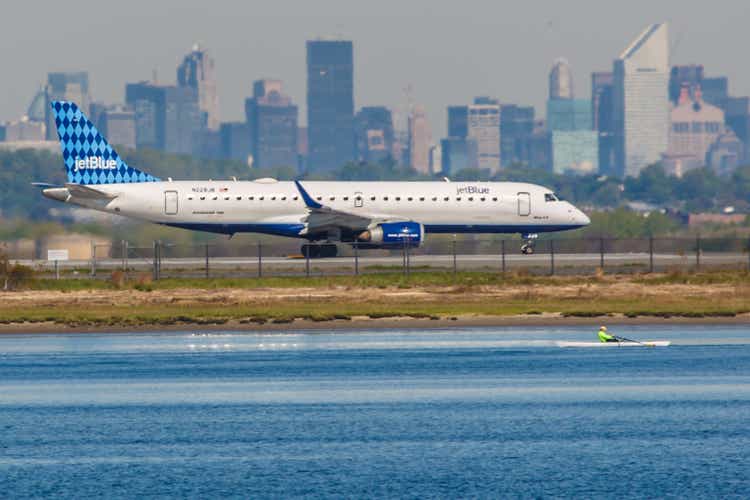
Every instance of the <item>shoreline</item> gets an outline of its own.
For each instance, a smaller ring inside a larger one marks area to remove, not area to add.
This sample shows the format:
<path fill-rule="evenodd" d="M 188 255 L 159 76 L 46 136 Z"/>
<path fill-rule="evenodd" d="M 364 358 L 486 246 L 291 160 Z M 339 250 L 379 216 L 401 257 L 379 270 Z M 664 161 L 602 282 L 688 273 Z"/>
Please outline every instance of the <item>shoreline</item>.
<path fill-rule="evenodd" d="M 337 319 L 322 321 L 315 321 L 307 319 L 296 319 L 290 322 L 279 323 L 267 322 L 262 324 L 241 322 L 235 320 L 212 324 L 184 323 L 163 325 L 111 326 L 72 326 L 53 322 L 11 323 L 0 325 L 0 336 L 20 334 L 48 334 L 46 335 L 101 333 L 123 334 L 216 331 L 253 332 L 324 331 L 387 329 L 422 329 L 476 327 L 563 326 L 596 326 L 603 323 L 609 325 L 698 325 L 702 324 L 719 325 L 750 325 L 750 314 L 741 314 L 736 316 L 692 317 L 673 316 L 669 317 L 651 316 L 643 316 L 631 317 L 619 314 L 605 316 L 577 317 L 564 316 L 556 313 L 544 314 L 493 316 L 468 315 L 437 319 L 404 317 L 371 318 L 367 317 L 354 317 L 350 320 Z"/>

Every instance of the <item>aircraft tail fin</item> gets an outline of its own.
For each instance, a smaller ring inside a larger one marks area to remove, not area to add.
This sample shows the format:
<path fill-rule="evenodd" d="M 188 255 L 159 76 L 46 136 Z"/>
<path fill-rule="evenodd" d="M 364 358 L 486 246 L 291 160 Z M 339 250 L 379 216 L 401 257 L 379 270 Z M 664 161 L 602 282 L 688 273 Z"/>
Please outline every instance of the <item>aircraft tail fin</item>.
<path fill-rule="evenodd" d="M 127 165 L 75 103 L 67 101 L 53 101 L 51 104 L 69 183 L 82 185 L 145 182 L 160 181 L 156 177 L 138 170 Z"/>

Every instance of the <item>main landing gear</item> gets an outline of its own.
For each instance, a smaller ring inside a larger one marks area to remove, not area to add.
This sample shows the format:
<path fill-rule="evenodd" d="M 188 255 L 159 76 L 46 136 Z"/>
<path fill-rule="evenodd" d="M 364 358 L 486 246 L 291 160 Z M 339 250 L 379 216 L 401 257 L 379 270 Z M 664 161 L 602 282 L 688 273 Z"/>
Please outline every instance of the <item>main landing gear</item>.
<path fill-rule="evenodd" d="M 529 255 L 534 253 L 535 240 L 538 238 L 538 234 L 522 234 L 522 238 L 526 241 L 522 244 L 521 248 L 521 252 L 524 254 Z"/>
<path fill-rule="evenodd" d="M 301 252 L 304 257 L 315 258 L 329 258 L 337 256 L 337 245 L 330 243 L 324 244 L 305 244 L 301 246 Z"/>

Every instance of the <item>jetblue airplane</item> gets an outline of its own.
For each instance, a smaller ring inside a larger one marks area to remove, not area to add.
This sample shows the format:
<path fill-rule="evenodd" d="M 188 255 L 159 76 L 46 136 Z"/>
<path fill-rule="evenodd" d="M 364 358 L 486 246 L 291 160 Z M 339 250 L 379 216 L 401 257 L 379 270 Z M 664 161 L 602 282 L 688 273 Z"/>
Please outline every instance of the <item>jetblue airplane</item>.
<path fill-rule="evenodd" d="M 523 253 L 533 253 L 537 233 L 575 229 L 589 224 L 589 218 L 572 204 L 561 200 L 549 189 L 533 184 L 509 182 L 489 183 L 467 182 L 281 182 L 267 177 L 250 181 L 165 181 L 127 165 L 73 102 L 56 101 L 51 103 L 60 140 L 68 181 L 64 186 L 40 184 L 46 197 L 92 209 L 174 227 L 231 235 L 248 232 L 285 236 L 308 240 L 302 247 L 303 254 L 313 257 L 331 257 L 337 254 L 336 242 L 355 244 L 360 248 L 383 248 L 421 245 L 428 233 L 520 233 L 525 241 L 522 247 Z"/>

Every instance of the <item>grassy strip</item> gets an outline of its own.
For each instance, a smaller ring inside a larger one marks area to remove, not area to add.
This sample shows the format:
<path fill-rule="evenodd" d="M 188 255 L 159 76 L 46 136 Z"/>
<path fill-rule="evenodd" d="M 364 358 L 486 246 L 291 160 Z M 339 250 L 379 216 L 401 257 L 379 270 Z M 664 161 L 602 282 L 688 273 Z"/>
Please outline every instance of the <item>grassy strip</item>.
<path fill-rule="evenodd" d="M 148 279 L 135 279 L 125 282 L 120 288 L 110 280 L 98 280 L 85 278 L 73 279 L 34 279 L 24 284 L 24 289 L 33 290 L 64 291 L 97 290 L 131 288 L 145 290 L 168 290 L 182 288 L 191 288 L 208 290 L 230 288 L 244 289 L 259 288 L 319 288 L 324 289 L 334 287 L 373 288 L 403 288 L 433 286 L 472 286 L 505 285 L 562 284 L 578 283 L 582 284 L 597 278 L 528 276 L 524 274 L 476 272 L 433 272 L 414 272 L 407 276 L 402 273 L 383 273 L 354 276 L 287 276 L 252 278 L 168 278 L 153 282 Z"/>
<path fill-rule="evenodd" d="M 249 289 L 254 288 L 324 288 L 339 287 L 362 288 L 405 288 L 435 286 L 459 286 L 464 287 L 529 285 L 558 286 L 595 284 L 617 279 L 613 276 L 534 276 L 519 272 L 510 273 L 465 271 L 456 273 L 441 271 L 414 272 L 407 276 L 399 272 L 372 274 L 356 276 L 290 276 L 251 278 L 169 278 L 152 283 L 146 275 L 118 284 L 111 281 L 84 278 L 72 279 L 33 279 L 23 285 L 24 289 L 35 290 L 63 291 L 133 289 L 144 291 L 189 288 L 208 290 L 227 288 Z M 625 279 L 635 283 L 646 285 L 693 284 L 746 284 L 750 279 L 750 274 L 746 272 L 714 271 L 716 272 L 689 273 L 679 272 L 664 274 L 629 276 Z"/>
<path fill-rule="evenodd" d="M 297 318 L 320 321 L 366 316 L 372 318 L 397 317 L 430 318 L 450 318 L 461 315 L 479 315 L 500 316 L 554 312 L 573 317 L 588 317 L 612 315 L 617 313 L 629 316 L 684 317 L 725 317 L 750 312 L 750 300 L 746 297 L 729 297 L 719 303 L 708 303 L 700 297 L 685 298 L 673 297 L 654 303 L 653 298 L 602 298 L 594 302 L 587 298 L 532 298 L 505 299 L 501 303 L 474 298 L 467 300 L 457 297 L 447 301 L 434 300 L 409 302 L 392 300 L 367 301 L 354 299 L 340 300 L 311 299 L 302 301 L 272 301 L 260 304 L 247 304 L 230 306 L 190 304 L 143 304 L 136 307 L 108 306 L 94 306 L 75 310 L 51 306 L 20 308 L 0 308 L 0 323 L 52 322 L 74 326 L 129 326 L 183 324 L 223 324 L 233 320 L 242 323 L 288 323 Z"/>

